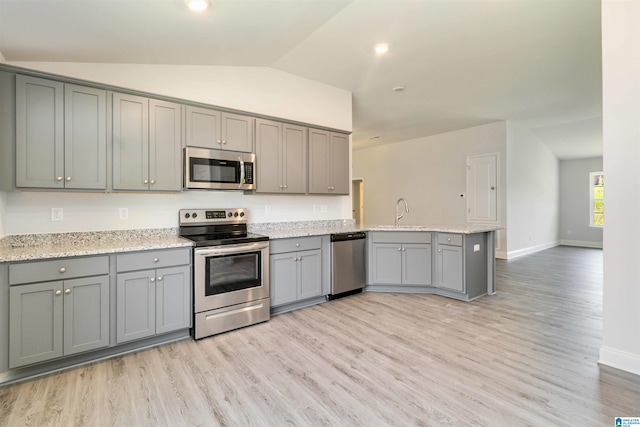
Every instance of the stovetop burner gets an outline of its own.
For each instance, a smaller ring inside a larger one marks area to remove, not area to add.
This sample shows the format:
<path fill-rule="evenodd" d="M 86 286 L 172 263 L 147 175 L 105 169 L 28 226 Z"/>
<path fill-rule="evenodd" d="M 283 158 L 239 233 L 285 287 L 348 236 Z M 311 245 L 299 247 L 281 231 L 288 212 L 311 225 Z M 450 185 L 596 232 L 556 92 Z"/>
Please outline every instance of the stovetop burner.
<path fill-rule="evenodd" d="M 246 209 L 181 209 L 179 212 L 179 236 L 185 238 L 194 242 L 197 247 L 239 244 L 269 240 L 268 236 L 247 232 L 247 214 Z"/>

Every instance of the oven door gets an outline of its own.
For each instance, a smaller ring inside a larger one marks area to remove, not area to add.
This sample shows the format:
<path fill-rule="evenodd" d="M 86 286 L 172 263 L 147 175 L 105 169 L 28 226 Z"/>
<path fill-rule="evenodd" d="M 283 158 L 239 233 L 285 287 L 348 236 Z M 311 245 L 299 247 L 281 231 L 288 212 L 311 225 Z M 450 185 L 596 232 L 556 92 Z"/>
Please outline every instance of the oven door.
<path fill-rule="evenodd" d="M 194 304 L 196 313 L 267 298 L 269 297 L 269 242 L 255 242 L 242 244 L 200 248 L 194 249 Z"/>

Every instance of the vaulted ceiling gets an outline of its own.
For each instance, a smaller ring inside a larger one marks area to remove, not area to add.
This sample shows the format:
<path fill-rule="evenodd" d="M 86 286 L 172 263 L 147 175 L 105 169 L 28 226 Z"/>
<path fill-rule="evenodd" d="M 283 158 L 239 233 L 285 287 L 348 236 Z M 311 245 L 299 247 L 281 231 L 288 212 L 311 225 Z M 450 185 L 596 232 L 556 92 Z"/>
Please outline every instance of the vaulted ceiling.
<path fill-rule="evenodd" d="M 561 159 L 602 156 L 602 126 L 600 1 L 592 0 L 212 0 L 211 9 L 198 15 L 188 11 L 182 0 L 0 0 L 0 51 L 7 61 L 42 61 L 267 66 L 353 92 L 353 144 L 356 149 L 377 144 L 391 143 L 502 120 L 520 120 Z M 375 56 L 373 45 L 383 42 L 391 45 L 388 54 Z M 391 90 L 399 86 L 407 87 L 404 91 Z"/>

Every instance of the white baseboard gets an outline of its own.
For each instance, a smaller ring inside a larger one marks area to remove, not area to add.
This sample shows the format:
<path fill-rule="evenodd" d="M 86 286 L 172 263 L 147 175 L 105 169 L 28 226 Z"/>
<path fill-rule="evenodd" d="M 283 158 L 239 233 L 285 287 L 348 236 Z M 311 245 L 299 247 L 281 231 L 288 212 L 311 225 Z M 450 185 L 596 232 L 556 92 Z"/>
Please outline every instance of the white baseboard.
<path fill-rule="evenodd" d="M 495 254 L 495 258 L 500 259 L 508 259 L 507 257 L 507 253 L 503 251 L 500 251 L 496 250 Z"/>
<path fill-rule="evenodd" d="M 629 372 L 640 376 L 640 355 L 626 352 L 609 347 L 601 346 L 598 363 L 604 365 Z"/>
<path fill-rule="evenodd" d="M 581 241 L 573 240 L 561 240 L 559 245 L 570 246 L 580 247 L 593 248 L 598 248 L 602 250 L 603 246 L 602 242 Z"/>
<path fill-rule="evenodd" d="M 530 254 L 547 249 L 555 247 L 559 245 L 559 241 L 554 241 L 543 244 L 521 249 L 509 252 L 507 252 L 505 259 L 511 259 Z"/>

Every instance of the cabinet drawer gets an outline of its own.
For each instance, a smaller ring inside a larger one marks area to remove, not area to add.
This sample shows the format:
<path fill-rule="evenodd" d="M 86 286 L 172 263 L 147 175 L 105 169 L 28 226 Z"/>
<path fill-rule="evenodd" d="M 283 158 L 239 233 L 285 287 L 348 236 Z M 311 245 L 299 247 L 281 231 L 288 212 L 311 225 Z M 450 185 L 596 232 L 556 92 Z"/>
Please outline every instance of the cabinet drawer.
<path fill-rule="evenodd" d="M 137 270 L 152 269 L 171 266 L 186 265 L 190 263 L 190 258 L 191 248 L 180 248 L 182 249 L 155 250 L 118 255 L 116 259 L 116 264 L 117 272 L 133 271 Z"/>
<path fill-rule="evenodd" d="M 91 276 L 109 274 L 109 256 L 98 256 L 100 257 L 76 258 L 61 259 L 19 263 L 9 265 L 9 284 L 11 285 L 59 280 L 64 280 L 77 277 Z"/>
<path fill-rule="evenodd" d="M 450 245 L 455 246 L 462 246 L 463 238 L 464 237 L 460 234 L 444 233 L 438 233 L 438 244 Z"/>
<path fill-rule="evenodd" d="M 431 243 L 432 240 L 431 233 L 427 232 L 420 232 L 415 231 L 411 232 L 369 232 L 368 236 L 371 241 L 377 243 Z"/>
<path fill-rule="evenodd" d="M 293 238 L 270 240 L 270 254 L 278 253 L 282 253 L 321 248 L 321 236 L 315 236 L 311 237 L 307 237 Z"/>

